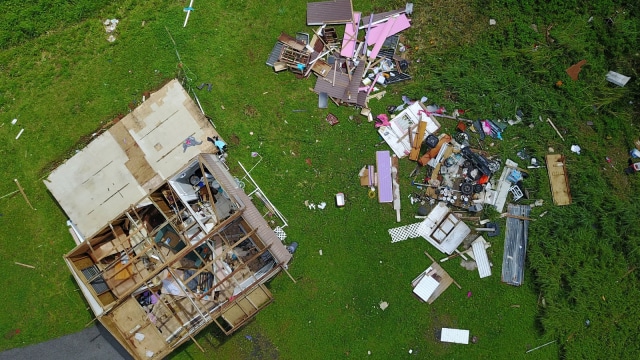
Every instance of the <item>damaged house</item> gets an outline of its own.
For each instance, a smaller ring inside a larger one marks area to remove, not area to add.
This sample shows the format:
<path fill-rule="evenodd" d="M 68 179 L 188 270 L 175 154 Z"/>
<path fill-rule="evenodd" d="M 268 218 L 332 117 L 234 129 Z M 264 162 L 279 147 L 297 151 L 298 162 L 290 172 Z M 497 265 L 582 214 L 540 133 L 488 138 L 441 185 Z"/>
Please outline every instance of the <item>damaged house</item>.
<path fill-rule="evenodd" d="M 286 266 L 292 257 L 281 241 L 284 231 L 278 227 L 276 233 L 262 216 L 263 209 L 274 209 L 263 194 L 258 194 L 261 202 L 254 203 L 231 174 L 212 141 L 218 134 L 177 80 L 172 80 L 130 113 L 94 139 L 83 149 L 52 172 L 44 183 L 68 216 L 77 246 L 63 257 L 97 319 L 135 359 L 161 359 L 185 342 L 213 322 L 226 334 L 233 333 L 272 301 L 272 295 L 264 284 Z"/>

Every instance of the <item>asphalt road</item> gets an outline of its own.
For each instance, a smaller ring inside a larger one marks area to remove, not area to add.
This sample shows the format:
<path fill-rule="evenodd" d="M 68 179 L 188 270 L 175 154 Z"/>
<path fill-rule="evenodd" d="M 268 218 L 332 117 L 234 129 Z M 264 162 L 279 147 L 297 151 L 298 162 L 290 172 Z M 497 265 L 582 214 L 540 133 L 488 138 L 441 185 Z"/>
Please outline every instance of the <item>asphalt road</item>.
<path fill-rule="evenodd" d="M 101 324 L 93 326 L 79 332 L 41 343 L 21 348 L 11 349 L 0 353 L 0 360 L 29 360 L 34 359 L 57 360 L 70 360 L 74 359 L 87 360 L 132 360 L 132 357 L 125 350 Z"/>

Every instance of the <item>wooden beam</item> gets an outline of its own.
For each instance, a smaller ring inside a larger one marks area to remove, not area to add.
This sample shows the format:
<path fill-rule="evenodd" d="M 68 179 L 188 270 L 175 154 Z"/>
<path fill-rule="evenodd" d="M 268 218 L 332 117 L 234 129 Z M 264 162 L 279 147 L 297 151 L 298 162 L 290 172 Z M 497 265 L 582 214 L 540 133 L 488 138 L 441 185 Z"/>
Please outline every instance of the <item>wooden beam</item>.
<path fill-rule="evenodd" d="M 14 181 L 18 187 L 18 188 L 26 202 L 30 206 L 32 210 L 36 210 L 32 205 L 29 200 L 24 190 L 17 179 L 14 179 Z"/>

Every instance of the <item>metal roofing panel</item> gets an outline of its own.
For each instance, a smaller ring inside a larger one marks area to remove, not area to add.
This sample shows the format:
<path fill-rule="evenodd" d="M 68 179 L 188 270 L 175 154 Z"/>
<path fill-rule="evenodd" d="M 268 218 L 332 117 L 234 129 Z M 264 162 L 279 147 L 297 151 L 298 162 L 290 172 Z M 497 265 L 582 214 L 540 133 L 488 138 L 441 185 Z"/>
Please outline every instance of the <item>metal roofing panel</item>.
<path fill-rule="evenodd" d="M 353 21 L 353 9 L 351 0 L 332 0 L 334 1 L 313 2 L 307 3 L 307 25 L 340 24 L 345 24 Z"/>
<path fill-rule="evenodd" d="M 284 45 L 282 42 L 277 41 L 272 50 L 266 62 L 267 65 L 272 66 L 277 62 L 280 56 L 280 54 Z"/>
<path fill-rule="evenodd" d="M 502 269 L 502 282 L 516 286 L 522 285 L 524 276 L 524 265 L 526 254 L 526 250 L 528 239 L 528 225 L 529 221 L 510 217 L 506 221 L 505 239 Z M 529 205 L 518 205 L 508 204 L 508 214 L 526 217 L 528 217 L 531 209 Z"/>

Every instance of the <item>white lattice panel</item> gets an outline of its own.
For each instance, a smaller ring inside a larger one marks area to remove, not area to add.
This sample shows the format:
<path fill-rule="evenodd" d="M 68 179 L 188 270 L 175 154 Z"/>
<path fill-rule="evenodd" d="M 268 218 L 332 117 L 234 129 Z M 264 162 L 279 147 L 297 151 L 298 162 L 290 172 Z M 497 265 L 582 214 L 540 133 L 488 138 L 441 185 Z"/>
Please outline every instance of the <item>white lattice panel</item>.
<path fill-rule="evenodd" d="M 419 236 L 417 230 L 420 223 L 413 224 L 402 226 L 390 229 L 388 231 L 392 239 L 392 243 L 401 241 L 406 240 L 409 238 L 415 238 Z"/>
<path fill-rule="evenodd" d="M 278 238 L 282 241 L 284 241 L 287 236 L 284 230 L 279 226 L 273 230 Z"/>

